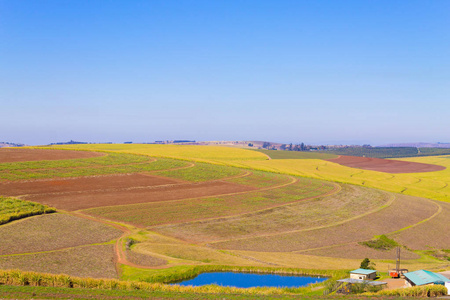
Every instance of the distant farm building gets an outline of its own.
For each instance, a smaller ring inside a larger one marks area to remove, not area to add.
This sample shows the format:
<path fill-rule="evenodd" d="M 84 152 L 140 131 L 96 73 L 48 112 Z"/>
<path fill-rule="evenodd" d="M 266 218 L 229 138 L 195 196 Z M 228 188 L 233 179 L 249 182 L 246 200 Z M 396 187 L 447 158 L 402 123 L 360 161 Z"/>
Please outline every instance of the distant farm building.
<path fill-rule="evenodd" d="M 357 269 L 350 272 L 350 277 L 351 279 L 366 280 L 374 280 L 376 277 L 376 270 L 361 269 Z"/>
<path fill-rule="evenodd" d="M 447 281 L 448 283 L 449 279 L 442 275 L 430 271 L 422 270 L 417 270 L 419 271 L 409 272 L 404 274 L 406 281 L 406 285 L 410 287 L 412 286 L 431 285 L 444 285 Z"/>

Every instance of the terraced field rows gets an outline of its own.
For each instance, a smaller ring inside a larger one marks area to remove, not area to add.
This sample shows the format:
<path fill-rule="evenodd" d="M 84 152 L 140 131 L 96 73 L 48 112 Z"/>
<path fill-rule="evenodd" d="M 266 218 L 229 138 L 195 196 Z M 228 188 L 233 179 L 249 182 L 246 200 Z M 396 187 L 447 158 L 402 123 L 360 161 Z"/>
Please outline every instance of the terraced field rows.
<path fill-rule="evenodd" d="M 105 268 L 107 275 L 114 267 L 113 258 L 121 267 L 116 270 L 126 278 L 138 278 L 155 274 L 168 274 L 185 266 L 219 264 L 249 266 L 296 266 L 324 268 L 348 268 L 360 262 L 342 258 L 368 254 L 376 258 L 389 258 L 390 253 L 378 251 L 356 244 L 383 233 L 412 249 L 423 249 L 430 245 L 442 248 L 448 247 L 447 238 L 431 244 L 426 238 L 416 239 L 434 227 L 447 232 L 450 207 L 425 199 L 399 195 L 394 198 L 388 193 L 357 186 L 336 184 L 319 179 L 323 178 L 358 183 L 365 186 L 383 185 L 406 194 L 412 185 L 416 190 L 447 192 L 446 180 L 437 183 L 432 172 L 425 176 L 414 174 L 389 174 L 343 167 L 330 162 L 314 159 L 276 159 L 270 160 L 262 153 L 232 148 L 137 145 L 82 145 L 76 147 L 82 149 L 87 147 L 124 152 L 89 158 L 61 161 L 0 163 L 0 193 L 55 205 L 58 209 L 82 211 L 37 217 L 0 226 L 0 240 L 5 241 L 0 247 L 0 268 L 14 266 L 36 270 L 48 270 L 55 273 L 56 267 L 50 262 L 67 263 L 61 270 L 70 274 L 85 274 L 96 277 L 99 269 Z M 423 262 L 416 253 L 405 252 L 405 258 L 410 258 L 415 265 Z M 70 267 L 70 262 L 60 259 L 64 254 L 81 263 L 80 268 Z M 330 258 L 332 249 L 341 254 L 340 258 Z M 27 265 L 13 255 L 24 252 L 23 258 Z M 436 260 L 426 262 L 431 266 L 443 265 Z M 293 177 L 285 174 L 298 174 L 316 178 Z M 171 158 L 191 159 L 196 162 L 179 161 Z M 86 266 L 90 264 L 96 269 L 89 273 Z M 99 254 L 107 258 L 94 263 Z M 155 155 L 156 159 L 136 154 Z M 243 170 L 232 166 L 246 167 L 253 170 Z M 259 171 L 254 169 L 269 170 L 274 172 Z"/>

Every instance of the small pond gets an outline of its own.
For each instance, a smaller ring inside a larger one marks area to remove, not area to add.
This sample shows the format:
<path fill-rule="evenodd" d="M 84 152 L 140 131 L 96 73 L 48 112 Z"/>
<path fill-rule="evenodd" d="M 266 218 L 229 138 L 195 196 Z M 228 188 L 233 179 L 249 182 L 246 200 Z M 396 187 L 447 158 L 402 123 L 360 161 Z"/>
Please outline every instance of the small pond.
<path fill-rule="evenodd" d="M 292 276 L 286 275 L 264 274 L 245 273 L 223 272 L 213 272 L 211 273 L 203 273 L 192 279 L 180 282 L 175 284 L 179 285 L 188 286 L 188 285 L 197 286 L 212 284 L 223 286 L 229 286 L 242 288 L 257 287 L 299 287 L 306 286 L 309 284 L 322 282 L 328 279 L 324 277 Z"/>

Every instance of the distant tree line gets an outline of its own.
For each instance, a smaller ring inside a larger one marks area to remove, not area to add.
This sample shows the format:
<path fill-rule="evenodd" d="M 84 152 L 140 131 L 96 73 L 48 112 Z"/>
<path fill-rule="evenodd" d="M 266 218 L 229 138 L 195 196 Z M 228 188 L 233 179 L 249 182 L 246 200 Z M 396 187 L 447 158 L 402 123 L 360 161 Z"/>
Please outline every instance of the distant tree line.
<path fill-rule="evenodd" d="M 282 144 L 279 148 L 279 150 L 288 151 L 322 151 L 327 150 L 327 147 L 322 145 L 321 146 L 317 146 L 305 145 L 303 142 L 299 144 L 292 144 L 294 143 L 286 144 Z M 276 146 L 275 146 L 268 142 L 264 142 L 262 146 L 262 148 L 269 150 L 277 150 Z"/>

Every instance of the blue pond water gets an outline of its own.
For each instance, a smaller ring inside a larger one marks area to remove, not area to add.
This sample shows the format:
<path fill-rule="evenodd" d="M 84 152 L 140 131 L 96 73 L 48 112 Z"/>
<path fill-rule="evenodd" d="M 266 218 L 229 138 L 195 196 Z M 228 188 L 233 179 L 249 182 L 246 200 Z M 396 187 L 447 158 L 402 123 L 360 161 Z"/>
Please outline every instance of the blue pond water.
<path fill-rule="evenodd" d="M 245 273 L 223 272 L 216 272 L 212 273 L 203 273 L 192 279 L 174 284 L 186 286 L 190 285 L 195 286 L 199 286 L 211 284 L 215 284 L 223 286 L 230 286 L 243 288 L 256 287 L 298 287 L 305 286 L 311 283 L 323 282 L 328 279 L 321 277 L 293 276 L 289 276 L 269 274 L 253 274 Z"/>

